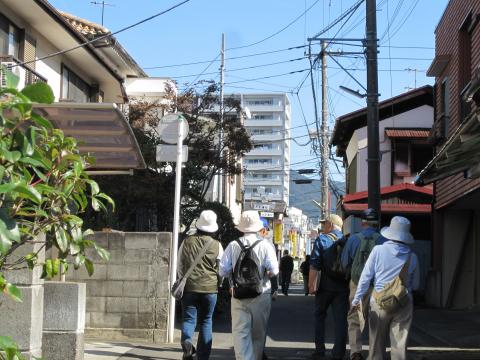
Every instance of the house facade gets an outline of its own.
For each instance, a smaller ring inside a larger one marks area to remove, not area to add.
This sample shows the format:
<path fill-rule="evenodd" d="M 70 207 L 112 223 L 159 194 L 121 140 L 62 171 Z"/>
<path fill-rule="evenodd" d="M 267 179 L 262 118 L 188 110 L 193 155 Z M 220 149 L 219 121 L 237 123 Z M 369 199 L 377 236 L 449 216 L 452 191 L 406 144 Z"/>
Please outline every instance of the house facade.
<path fill-rule="evenodd" d="M 100 26 L 59 11 L 45 0 L 28 0 L 24 1 L 0 0 L 0 64 L 9 69 L 20 77 L 19 88 L 40 81 L 48 83 L 52 89 L 55 97 L 55 103 L 50 105 L 36 105 L 34 110 L 53 121 L 53 125 L 81 141 L 80 151 L 92 154 L 97 160 L 94 169 L 101 171 L 119 171 L 125 173 L 137 168 L 143 168 L 145 164 L 132 131 L 121 111 L 121 107 L 127 100 L 124 82 L 128 76 L 145 77 L 145 73 L 112 36 L 102 39 L 97 43 L 87 44 L 71 51 L 64 51 L 109 34 L 108 30 Z M 0 72 L 0 80 L 4 85 L 5 77 L 4 72 Z"/>
<path fill-rule="evenodd" d="M 433 96 L 433 87 L 424 86 L 383 101 L 379 103 L 379 138 L 381 159 L 380 166 L 381 219 L 383 225 L 387 225 L 393 216 L 404 215 L 412 221 L 412 232 L 416 240 L 415 249 L 421 260 L 421 270 L 424 281 L 430 265 L 431 243 L 431 217 L 433 193 L 433 187 L 421 187 L 413 184 L 415 178 L 430 160 L 433 154 L 433 146 L 427 141 L 434 119 Z M 331 142 L 336 148 L 336 154 L 343 159 L 343 163 L 346 170 L 346 193 L 338 204 L 345 220 L 345 231 L 350 234 L 360 230 L 359 214 L 368 207 L 368 151 L 366 107 L 355 112 L 337 118 Z"/>
<path fill-rule="evenodd" d="M 480 35 L 480 0 L 451 0 L 437 26 L 435 33 L 436 40 L 435 57 L 427 74 L 435 78 L 435 120 L 430 137 L 436 148 L 436 155 L 420 174 L 416 181 L 418 185 L 434 186 L 434 229 L 433 266 L 428 285 L 430 303 L 442 307 L 465 308 L 480 304 L 480 170 L 480 134 L 478 105 L 479 101 Z"/>

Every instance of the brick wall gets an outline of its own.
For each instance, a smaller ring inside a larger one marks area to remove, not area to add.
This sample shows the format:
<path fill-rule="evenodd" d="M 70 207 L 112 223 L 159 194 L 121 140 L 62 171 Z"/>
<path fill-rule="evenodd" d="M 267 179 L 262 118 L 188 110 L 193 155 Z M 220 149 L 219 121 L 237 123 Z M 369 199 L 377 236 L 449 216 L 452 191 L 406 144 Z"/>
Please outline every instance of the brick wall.
<path fill-rule="evenodd" d="M 451 0 L 444 13 L 436 29 L 436 56 L 443 55 L 450 55 L 451 59 L 444 71 L 436 80 L 436 96 L 437 118 L 441 115 L 438 109 L 441 109 L 440 96 L 440 86 L 443 80 L 448 76 L 449 80 L 448 82 L 450 95 L 449 100 L 450 117 L 449 128 L 449 136 L 456 129 L 461 122 L 461 111 L 460 94 L 464 87 L 464 82 L 461 74 L 466 75 L 468 79 L 471 79 L 473 71 L 480 65 L 480 24 L 477 25 L 471 35 L 471 59 L 470 74 L 464 74 L 465 69 L 461 69 L 460 54 L 460 28 L 471 11 L 475 15 L 480 14 L 480 0 Z M 464 179 L 463 174 L 458 174 L 436 182 L 436 193 L 435 208 L 439 209 L 451 203 L 469 192 L 474 190 L 480 187 L 480 179 L 470 180 Z"/>
<path fill-rule="evenodd" d="M 103 262 L 96 254 L 90 254 L 94 261 L 95 272 L 90 278 L 83 267 L 78 271 L 70 270 L 67 279 L 74 281 L 87 283 L 86 328 L 85 333 L 87 337 L 100 339 L 117 340 L 145 341 L 153 343 L 161 343 L 165 341 L 166 337 L 168 310 L 168 288 L 169 264 L 171 233 L 147 233 L 99 232 L 94 235 L 95 241 L 101 246 L 109 250 L 112 259 L 107 263 Z"/>

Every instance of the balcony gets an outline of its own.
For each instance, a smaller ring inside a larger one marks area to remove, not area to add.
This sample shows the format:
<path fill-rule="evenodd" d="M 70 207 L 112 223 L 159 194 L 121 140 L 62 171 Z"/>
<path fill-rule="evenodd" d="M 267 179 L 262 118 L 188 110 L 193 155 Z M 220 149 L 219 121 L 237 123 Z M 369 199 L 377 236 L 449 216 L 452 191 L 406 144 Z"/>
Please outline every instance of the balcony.
<path fill-rule="evenodd" d="M 281 194 L 277 193 L 275 194 L 261 195 L 258 193 L 245 192 L 244 197 L 245 200 L 257 200 L 268 199 L 268 201 L 279 201 L 283 200 L 283 196 Z"/>
<path fill-rule="evenodd" d="M 253 170 L 282 170 L 282 163 L 281 165 L 279 161 L 275 163 L 262 163 L 252 164 L 244 163 L 244 167 L 246 168 L 246 171 Z"/>
<path fill-rule="evenodd" d="M 274 133 L 262 134 L 252 134 L 250 135 L 252 140 L 256 143 L 260 143 L 266 141 L 279 141 L 283 139 L 282 133 L 278 132 Z"/>
<path fill-rule="evenodd" d="M 17 59 L 12 56 L 0 56 L 0 64 L 9 70 L 10 70 L 20 78 L 19 85 L 20 88 L 38 82 L 47 82 L 47 79 L 42 76 L 34 70 L 30 68 L 26 65 L 18 65 L 22 63 Z M 0 67 L 0 83 L 1 87 L 6 86 L 6 79 L 4 71 Z"/>
<path fill-rule="evenodd" d="M 249 119 L 244 122 L 245 127 L 283 127 L 283 122 L 282 120 L 277 118 L 278 119 Z"/>
<path fill-rule="evenodd" d="M 267 185 L 276 186 L 281 186 L 282 184 L 282 180 L 279 176 L 275 178 L 266 179 L 260 178 L 245 178 L 244 181 L 244 185 L 255 186 L 269 186 Z"/>
<path fill-rule="evenodd" d="M 284 154 L 283 150 L 278 148 L 266 149 L 259 148 L 257 149 L 252 150 L 245 155 L 249 156 L 280 156 Z"/>

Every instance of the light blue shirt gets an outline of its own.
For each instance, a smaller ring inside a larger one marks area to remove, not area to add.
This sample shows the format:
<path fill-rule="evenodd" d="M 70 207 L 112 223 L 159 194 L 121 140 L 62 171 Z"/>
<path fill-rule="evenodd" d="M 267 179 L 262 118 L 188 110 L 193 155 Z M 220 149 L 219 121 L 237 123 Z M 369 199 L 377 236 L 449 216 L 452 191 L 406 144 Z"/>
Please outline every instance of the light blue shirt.
<path fill-rule="evenodd" d="M 253 248 L 253 252 L 257 255 L 261 265 L 260 273 L 264 274 L 263 287 L 263 292 L 269 292 L 271 287 L 270 281 L 267 272 L 271 272 L 273 275 L 277 275 L 279 271 L 279 266 L 275 251 L 271 243 L 254 233 L 255 234 L 247 234 L 239 240 L 244 244 L 252 245 L 254 243 L 258 240 L 263 240 Z M 231 241 L 227 247 L 220 261 L 219 268 L 219 276 L 231 278 L 233 270 L 241 252 L 241 248 L 236 241 Z"/>
<path fill-rule="evenodd" d="M 382 245 L 378 245 L 374 247 L 368 258 L 360 278 L 356 293 L 351 305 L 357 305 L 366 293 L 373 279 L 374 282 L 374 289 L 379 292 L 399 274 L 409 255 L 411 254 L 411 258 L 408 270 L 407 287 L 410 291 L 418 289 L 420 277 L 418 265 L 418 259 L 415 253 L 412 252 L 409 246 L 401 243 L 391 241 L 387 241 Z"/>

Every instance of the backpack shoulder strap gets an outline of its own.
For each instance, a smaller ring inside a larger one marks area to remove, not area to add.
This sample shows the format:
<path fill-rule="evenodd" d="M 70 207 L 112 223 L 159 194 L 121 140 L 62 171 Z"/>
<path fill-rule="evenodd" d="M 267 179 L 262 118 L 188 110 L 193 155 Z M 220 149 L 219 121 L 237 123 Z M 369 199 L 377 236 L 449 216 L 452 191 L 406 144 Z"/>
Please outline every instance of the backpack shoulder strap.
<path fill-rule="evenodd" d="M 236 242 L 240 247 L 242 251 L 245 251 L 246 250 L 246 246 L 242 243 L 240 239 L 237 239 L 235 240 Z"/>
<path fill-rule="evenodd" d="M 336 242 L 338 239 L 338 237 L 333 233 L 329 233 L 325 235 L 328 237 L 333 241 Z"/>
<path fill-rule="evenodd" d="M 403 266 L 400 272 L 399 276 L 404 285 L 406 286 L 407 281 L 408 271 L 412 256 L 410 252 L 408 256 L 408 257 Z"/>
<path fill-rule="evenodd" d="M 252 249 L 264 240 L 258 239 L 260 240 L 258 240 L 252 244 L 249 248 Z"/>

